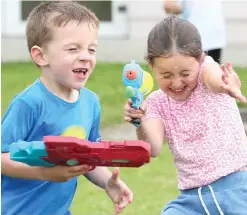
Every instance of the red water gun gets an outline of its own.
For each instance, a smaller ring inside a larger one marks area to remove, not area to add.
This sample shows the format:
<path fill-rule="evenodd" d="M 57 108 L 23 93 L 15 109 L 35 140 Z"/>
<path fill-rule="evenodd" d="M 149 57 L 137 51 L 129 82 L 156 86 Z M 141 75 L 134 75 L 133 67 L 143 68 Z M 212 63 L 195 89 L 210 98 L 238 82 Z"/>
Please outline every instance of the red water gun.
<path fill-rule="evenodd" d="M 58 136 L 44 136 L 43 141 L 25 142 L 17 142 L 10 145 L 10 156 L 11 160 L 22 162 L 32 166 L 44 166 L 67 165 L 71 166 L 85 164 L 95 167 L 97 166 L 120 167 L 139 167 L 150 162 L 150 146 L 147 142 L 139 140 L 128 140 L 120 141 L 102 140 L 98 142 L 92 142 L 88 140 L 74 137 Z"/>

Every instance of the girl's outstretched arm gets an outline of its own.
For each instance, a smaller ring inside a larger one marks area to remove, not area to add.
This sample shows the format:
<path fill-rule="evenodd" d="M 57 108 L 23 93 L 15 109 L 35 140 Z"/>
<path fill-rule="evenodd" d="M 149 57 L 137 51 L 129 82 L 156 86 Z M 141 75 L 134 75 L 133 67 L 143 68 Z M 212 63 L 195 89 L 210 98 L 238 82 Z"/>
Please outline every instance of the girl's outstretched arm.
<path fill-rule="evenodd" d="M 233 97 L 234 98 L 239 100 L 243 103 L 247 102 L 245 97 L 242 94 L 240 89 L 241 87 L 241 82 L 238 76 L 234 71 L 232 67 L 230 62 L 228 62 L 226 66 L 224 65 L 219 66 L 218 64 L 210 64 L 205 66 L 202 72 L 202 79 L 204 83 L 210 91 L 217 93 L 226 93 Z"/>

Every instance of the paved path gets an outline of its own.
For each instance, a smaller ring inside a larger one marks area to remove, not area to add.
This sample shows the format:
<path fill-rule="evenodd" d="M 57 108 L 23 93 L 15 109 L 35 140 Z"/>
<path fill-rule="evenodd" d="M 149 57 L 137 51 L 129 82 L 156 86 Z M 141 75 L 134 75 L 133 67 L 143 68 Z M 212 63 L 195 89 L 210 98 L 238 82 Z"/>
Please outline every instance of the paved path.
<path fill-rule="evenodd" d="M 103 129 L 102 129 L 101 133 L 103 138 L 105 139 L 112 140 L 117 140 L 132 139 L 136 139 L 135 131 L 134 126 L 128 123 L 122 123 L 124 124 L 115 125 L 111 127 L 107 127 Z M 243 109 L 241 109 L 240 111 L 244 124 L 246 133 L 247 135 L 247 108 Z"/>
<path fill-rule="evenodd" d="M 132 139 L 136 139 L 135 129 L 134 126 L 129 123 L 122 123 L 124 124 L 115 125 L 111 127 L 107 127 L 103 129 L 102 128 L 101 134 L 104 139 L 113 140 L 122 140 L 127 139 L 131 140 Z"/>

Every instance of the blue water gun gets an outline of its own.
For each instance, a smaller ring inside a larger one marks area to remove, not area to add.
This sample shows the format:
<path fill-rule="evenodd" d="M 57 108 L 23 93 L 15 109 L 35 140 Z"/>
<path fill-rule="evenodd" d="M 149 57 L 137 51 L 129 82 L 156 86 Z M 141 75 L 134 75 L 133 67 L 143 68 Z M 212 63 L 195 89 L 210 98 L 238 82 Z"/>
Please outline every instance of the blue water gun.
<path fill-rule="evenodd" d="M 140 109 L 145 94 L 150 91 L 153 86 L 153 80 L 150 74 L 144 71 L 140 66 L 140 65 L 135 62 L 135 60 L 131 60 L 131 63 L 124 66 L 122 74 L 122 78 L 123 82 L 126 87 L 125 92 L 126 96 L 132 100 L 132 107 L 135 109 Z M 132 123 L 137 127 L 141 126 L 140 125 L 140 119 L 134 119 Z M 146 84 L 145 88 L 143 88 L 144 84 L 144 80 L 146 76 Z"/>

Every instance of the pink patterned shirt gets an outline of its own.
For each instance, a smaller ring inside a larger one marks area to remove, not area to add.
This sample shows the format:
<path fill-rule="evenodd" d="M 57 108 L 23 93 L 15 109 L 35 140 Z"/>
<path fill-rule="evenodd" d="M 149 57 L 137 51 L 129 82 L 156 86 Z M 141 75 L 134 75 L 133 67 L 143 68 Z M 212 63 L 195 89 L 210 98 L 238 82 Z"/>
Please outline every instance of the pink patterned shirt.
<path fill-rule="evenodd" d="M 168 141 L 169 147 L 173 156 L 178 175 L 178 187 L 182 190 L 208 185 L 214 181 L 235 171 L 246 170 L 247 164 L 247 140 L 240 114 L 238 108 L 234 99 L 225 94 L 219 94 L 211 93 L 203 83 L 201 79 L 201 72 L 205 63 L 215 63 L 211 57 L 206 57 L 201 66 L 198 78 L 198 84 L 188 99 L 184 101 L 177 101 L 173 100 L 160 90 L 155 91 L 148 96 L 147 101 L 148 106 L 147 113 L 147 118 L 159 118 L 163 120 L 165 127 L 164 133 Z"/>

